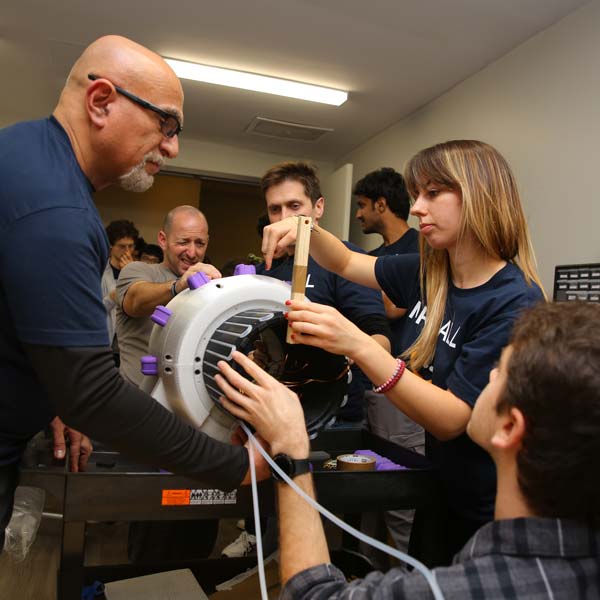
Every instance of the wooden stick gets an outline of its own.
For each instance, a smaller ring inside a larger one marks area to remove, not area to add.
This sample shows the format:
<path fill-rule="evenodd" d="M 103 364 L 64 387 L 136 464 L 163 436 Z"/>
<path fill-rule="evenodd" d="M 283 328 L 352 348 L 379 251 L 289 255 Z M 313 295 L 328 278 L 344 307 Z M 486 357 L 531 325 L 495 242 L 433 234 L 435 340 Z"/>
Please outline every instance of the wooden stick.
<path fill-rule="evenodd" d="M 297 235 L 294 258 L 292 279 L 291 300 L 304 300 L 306 284 L 311 231 L 312 229 L 312 217 L 298 216 L 298 220 Z M 296 343 L 291 339 L 292 330 L 288 324 L 286 339 L 287 343 L 291 344 Z"/>

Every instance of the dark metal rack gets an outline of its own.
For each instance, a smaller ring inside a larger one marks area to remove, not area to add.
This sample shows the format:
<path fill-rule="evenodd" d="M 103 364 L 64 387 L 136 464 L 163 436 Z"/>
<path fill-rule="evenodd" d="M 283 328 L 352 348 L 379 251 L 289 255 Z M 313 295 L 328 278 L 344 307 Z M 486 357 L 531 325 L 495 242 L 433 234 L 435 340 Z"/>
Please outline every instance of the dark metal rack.
<path fill-rule="evenodd" d="M 42 487 L 62 505 L 63 521 L 57 596 L 62 600 L 80 600 L 82 587 L 96 580 L 105 582 L 178 568 L 190 568 L 205 591 L 209 594 L 217 584 L 255 565 L 255 558 L 197 560 L 156 565 L 137 564 L 94 566 L 84 566 L 86 523 L 90 521 L 119 521 L 205 519 L 243 517 L 253 513 L 250 486 L 237 489 L 234 502 L 210 491 L 199 482 L 134 463 L 113 452 L 93 452 L 87 472 L 70 474 L 66 464 L 53 460 L 49 442 L 34 441 L 26 453 L 21 480 L 23 484 Z M 377 472 L 336 472 L 320 470 L 321 463 L 314 463 L 314 476 L 319 502 L 330 510 L 351 515 L 367 511 L 412 508 L 419 510 L 421 526 L 410 541 L 417 557 L 427 563 L 436 560 L 436 528 L 440 498 L 436 471 L 424 457 L 362 430 L 324 430 L 312 444 L 312 450 L 324 450 L 333 457 L 360 449 L 369 449 L 409 468 L 405 470 Z M 215 503 L 179 506 L 163 505 L 164 490 L 196 490 L 198 497 L 210 498 Z M 260 512 L 266 514 L 274 512 L 274 498 L 272 481 L 259 483 Z M 348 561 L 334 552 L 331 560 Z"/>

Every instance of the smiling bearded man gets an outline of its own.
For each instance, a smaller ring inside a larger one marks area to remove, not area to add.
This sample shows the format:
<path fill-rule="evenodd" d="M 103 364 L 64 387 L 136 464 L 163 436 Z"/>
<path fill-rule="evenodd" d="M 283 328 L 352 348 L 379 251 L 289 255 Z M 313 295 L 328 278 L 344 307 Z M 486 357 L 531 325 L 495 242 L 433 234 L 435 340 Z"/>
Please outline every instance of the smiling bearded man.
<path fill-rule="evenodd" d="M 139 387 L 143 379 L 140 369 L 140 358 L 147 353 L 149 340 L 153 325 L 150 317 L 157 305 L 165 305 L 176 295 L 188 287 L 187 282 L 189 277 L 200 270 L 211 278 L 221 277 L 220 273 L 214 266 L 203 263 L 209 239 L 207 219 L 199 210 L 191 206 L 179 206 L 169 212 L 158 235 L 158 241 L 164 253 L 164 261 L 159 264 L 150 264 L 139 262 L 130 263 L 122 270 L 117 283 L 117 334 L 120 346 L 121 373 L 124 378 Z"/>

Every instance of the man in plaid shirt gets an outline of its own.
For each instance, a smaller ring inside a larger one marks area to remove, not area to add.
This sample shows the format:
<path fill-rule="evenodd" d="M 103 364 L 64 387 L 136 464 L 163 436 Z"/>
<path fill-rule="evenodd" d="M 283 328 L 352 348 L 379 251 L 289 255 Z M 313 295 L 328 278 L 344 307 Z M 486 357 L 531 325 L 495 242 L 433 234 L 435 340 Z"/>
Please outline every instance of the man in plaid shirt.
<path fill-rule="evenodd" d="M 520 598 L 533 599 L 600 598 L 600 479 L 597 474 L 600 455 L 600 305 L 589 303 L 541 304 L 524 314 L 515 327 L 510 345 L 504 349 L 499 365 L 490 373 L 490 381 L 477 400 L 467 431 L 470 437 L 490 453 L 497 467 L 497 491 L 494 521 L 480 528 L 455 557 L 452 565 L 432 571 L 446 600 Z M 281 575 L 284 599 L 433 598 L 424 576 L 415 571 L 408 575 L 398 569 L 371 573 L 364 579 L 347 583 L 342 573 L 331 564 L 319 514 L 286 485 L 278 482 Z M 236 359 L 255 378 L 253 384 L 224 366 L 221 386 L 229 399 L 225 406 L 249 422 L 270 443 L 272 454 L 284 453 L 295 459 L 307 458 L 309 449 L 300 406 L 293 394 L 240 355 Z M 295 483 L 314 497 L 311 474 L 296 476 Z"/>

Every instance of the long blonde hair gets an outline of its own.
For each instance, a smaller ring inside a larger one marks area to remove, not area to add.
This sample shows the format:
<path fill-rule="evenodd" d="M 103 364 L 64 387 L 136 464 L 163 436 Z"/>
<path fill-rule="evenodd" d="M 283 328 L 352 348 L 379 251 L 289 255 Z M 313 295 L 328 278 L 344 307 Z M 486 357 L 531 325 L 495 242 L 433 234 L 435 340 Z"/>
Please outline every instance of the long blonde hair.
<path fill-rule="evenodd" d="M 515 264 L 521 269 L 528 285 L 536 282 L 543 290 L 537 271 L 535 258 L 527 224 L 514 176 L 506 160 L 491 146 L 483 142 L 468 140 L 453 140 L 419 151 L 407 164 L 404 172 L 407 188 L 414 199 L 418 196 L 419 190 L 432 183 L 460 194 L 462 201 L 461 221 L 459 240 L 468 230 L 488 254 Z M 411 369 L 415 372 L 432 362 L 445 311 L 450 273 L 450 264 L 447 249 L 432 249 L 421 235 L 420 240 L 420 276 L 422 297 L 426 296 L 427 314 L 425 325 L 416 341 L 405 351 L 404 356 L 410 360 Z"/>

